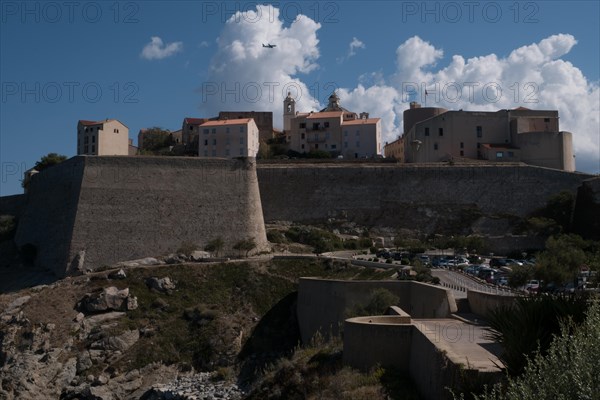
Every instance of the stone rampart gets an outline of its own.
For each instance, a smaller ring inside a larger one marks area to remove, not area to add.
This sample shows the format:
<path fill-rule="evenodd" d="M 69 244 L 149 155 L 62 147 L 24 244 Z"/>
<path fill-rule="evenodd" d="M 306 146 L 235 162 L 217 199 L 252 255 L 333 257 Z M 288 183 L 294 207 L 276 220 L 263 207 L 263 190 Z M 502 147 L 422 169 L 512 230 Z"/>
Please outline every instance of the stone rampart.
<path fill-rule="evenodd" d="M 389 164 L 383 163 L 365 164 L 341 163 L 325 164 L 258 164 L 258 175 L 264 214 L 266 222 L 282 220 L 301 223 L 322 222 L 330 218 L 357 223 L 364 226 L 413 229 L 426 233 L 467 234 L 483 232 L 486 236 L 505 235 L 516 217 L 523 217 L 545 205 L 549 197 L 564 190 L 576 193 L 577 189 L 589 175 L 518 164 L 449 165 L 431 164 Z"/>
<path fill-rule="evenodd" d="M 37 174 L 30 183 L 27 206 L 20 222 L 15 240 L 19 246 L 30 243 L 38 250 L 37 263 L 50 269 L 60 276 L 73 272 L 76 267 L 92 270 L 119 261 L 174 252 L 183 245 L 192 244 L 202 249 L 210 240 L 220 237 L 224 240 L 223 255 L 239 254 L 232 247 L 241 240 L 253 238 L 257 245 L 255 251 L 268 250 L 254 159 L 212 159 L 177 157 L 91 157 L 79 156 Z"/>

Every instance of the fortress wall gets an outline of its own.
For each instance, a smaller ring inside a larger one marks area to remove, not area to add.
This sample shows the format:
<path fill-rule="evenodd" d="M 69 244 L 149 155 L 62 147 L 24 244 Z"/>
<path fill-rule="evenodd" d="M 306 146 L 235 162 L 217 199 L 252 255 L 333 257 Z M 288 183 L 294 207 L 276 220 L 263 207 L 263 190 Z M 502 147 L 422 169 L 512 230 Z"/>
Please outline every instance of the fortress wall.
<path fill-rule="evenodd" d="M 20 217 L 26 203 L 26 195 L 22 194 L 17 195 L 5 196 L 0 196 L 0 215 L 11 215 L 16 217 Z"/>
<path fill-rule="evenodd" d="M 347 281 L 329 280 L 314 278 L 301 278 L 299 282 L 297 312 L 302 341 L 306 344 L 319 331 L 326 336 L 330 334 L 337 335 L 341 324 L 351 316 L 352 311 L 357 305 L 366 306 L 371 299 L 372 293 L 375 289 L 382 288 L 388 290 L 399 298 L 399 306 L 414 318 L 447 317 L 452 312 L 456 311 L 456 305 L 453 298 L 448 297 L 448 291 L 442 288 L 410 281 Z"/>
<path fill-rule="evenodd" d="M 74 200 L 63 205 L 61 214 L 70 216 L 50 221 L 44 225 L 55 225 L 65 232 L 61 240 L 67 247 L 60 251 L 61 256 L 53 260 L 41 255 L 39 262 L 52 268 L 59 275 L 73 272 L 77 255 L 85 252 L 83 268 L 92 270 L 120 261 L 175 252 L 182 244 L 191 243 L 202 249 L 211 240 L 220 236 L 226 242 L 222 254 L 238 254 L 232 248 L 240 239 L 253 238 L 257 244 L 257 252 L 268 248 L 256 175 L 254 160 L 188 158 L 184 157 L 129 157 L 125 156 L 87 157 L 80 156 L 69 160 L 69 164 L 77 163 L 81 171 L 65 183 L 66 187 L 54 191 L 50 197 L 59 204 L 65 196 Z M 37 190 L 30 193 L 30 199 L 37 204 L 36 213 L 42 212 L 45 194 Z M 30 219 L 24 228 L 29 234 L 23 236 L 23 241 L 29 239 L 38 228 L 37 219 Z M 39 237 L 36 241 L 44 253 L 54 243 L 54 239 Z M 67 169 L 68 163 L 51 168 L 58 173 Z M 48 189 L 56 185 L 53 179 L 44 179 Z M 37 176 L 31 183 L 38 183 Z"/>
<path fill-rule="evenodd" d="M 591 176 L 519 164 L 453 165 L 425 164 L 421 165 L 401 164 L 289 164 L 259 164 L 258 175 L 265 221 L 285 220 L 306 223 L 323 221 L 329 218 L 338 218 L 369 226 L 416 229 L 426 232 L 447 231 L 457 234 L 468 234 L 471 225 L 484 215 L 499 218 L 509 215 L 522 217 L 544 205 L 550 196 L 564 190 L 575 192 L 582 181 Z M 489 234 L 506 234 L 506 230 Z"/>
<path fill-rule="evenodd" d="M 20 248 L 28 244 L 35 246 L 37 251 L 36 264 L 47 268 L 59 276 L 63 276 L 68 259 L 69 247 L 71 240 L 79 198 L 79 191 L 83 177 L 85 160 L 81 157 L 75 157 L 55 166 L 46 169 L 35 175 L 29 184 L 24 208 L 20 217 L 15 236 L 15 243 Z"/>

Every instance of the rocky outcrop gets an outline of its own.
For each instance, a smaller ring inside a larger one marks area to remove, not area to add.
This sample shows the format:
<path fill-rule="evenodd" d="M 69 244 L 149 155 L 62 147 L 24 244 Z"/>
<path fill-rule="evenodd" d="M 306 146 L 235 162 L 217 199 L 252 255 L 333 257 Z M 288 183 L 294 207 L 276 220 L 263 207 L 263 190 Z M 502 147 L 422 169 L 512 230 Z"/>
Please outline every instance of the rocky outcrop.
<path fill-rule="evenodd" d="M 141 400 L 214 400 L 218 399 L 227 400 L 237 400 L 242 398 L 243 392 L 237 385 L 225 382 L 213 382 L 214 375 L 210 373 L 200 373 L 198 374 L 178 377 L 178 379 L 166 384 L 155 385 L 141 397 Z"/>

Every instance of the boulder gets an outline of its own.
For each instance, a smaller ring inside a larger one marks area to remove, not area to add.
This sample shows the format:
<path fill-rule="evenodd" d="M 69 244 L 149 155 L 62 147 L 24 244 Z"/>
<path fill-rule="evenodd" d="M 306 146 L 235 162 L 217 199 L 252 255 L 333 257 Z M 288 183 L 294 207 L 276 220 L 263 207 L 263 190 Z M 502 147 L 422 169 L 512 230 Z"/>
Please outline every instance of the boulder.
<path fill-rule="evenodd" d="M 118 270 L 120 271 L 113 272 L 108 275 L 108 278 L 111 279 L 124 279 L 127 277 L 125 272 L 122 268 Z"/>
<path fill-rule="evenodd" d="M 169 277 L 159 278 L 154 277 L 146 279 L 146 283 L 149 288 L 160 292 L 166 293 L 170 292 L 176 288 L 175 284 Z"/>
<path fill-rule="evenodd" d="M 190 258 L 191 261 L 201 261 L 203 260 L 211 257 L 211 255 L 209 252 L 197 250 L 191 253 Z"/>
<path fill-rule="evenodd" d="M 96 313 L 110 311 L 114 310 L 119 311 L 131 310 L 137 308 L 137 299 L 129 294 L 129 289 L 127 288 L 119 290 L 117 287 L 108 287 L 97 293 L 86 294 L 78 304 L 78 309 L 85 313 Z"/>

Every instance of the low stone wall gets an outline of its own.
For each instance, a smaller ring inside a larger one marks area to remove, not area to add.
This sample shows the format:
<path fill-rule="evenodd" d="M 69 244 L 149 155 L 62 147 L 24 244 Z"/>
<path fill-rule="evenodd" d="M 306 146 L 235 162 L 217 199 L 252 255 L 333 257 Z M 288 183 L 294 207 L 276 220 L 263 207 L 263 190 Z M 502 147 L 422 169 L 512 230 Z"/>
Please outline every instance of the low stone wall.
<path fill-rule="evenodd" d="M 453 312 L 457 312 L 456 303 L 451 292 L 439 287 L 412 281 L 352 281 L 330 280 L 314 278 L 301 278 L 299 282 L 297 311 L 301 337 L 305 344 L 319 331 L 325 336 L 338 334 L 345 320 L 350 317 L 353 309 L 358 305 L 364 306 L 370 301 L 373 291 L 380 288 L 386 289 L 399 298 L 399 306 L 414 318 L 438 318 L 447 317 Z"/>
<path fill-rule="evenodd" d="M 487 293 L 473 290 L 467 290 L 467 297 L 470 308 L 473 313 L 485 318 L 490 310 L 500 307 L 512 306 L 514 303 L 517 296 L 510 296 Z"/>

